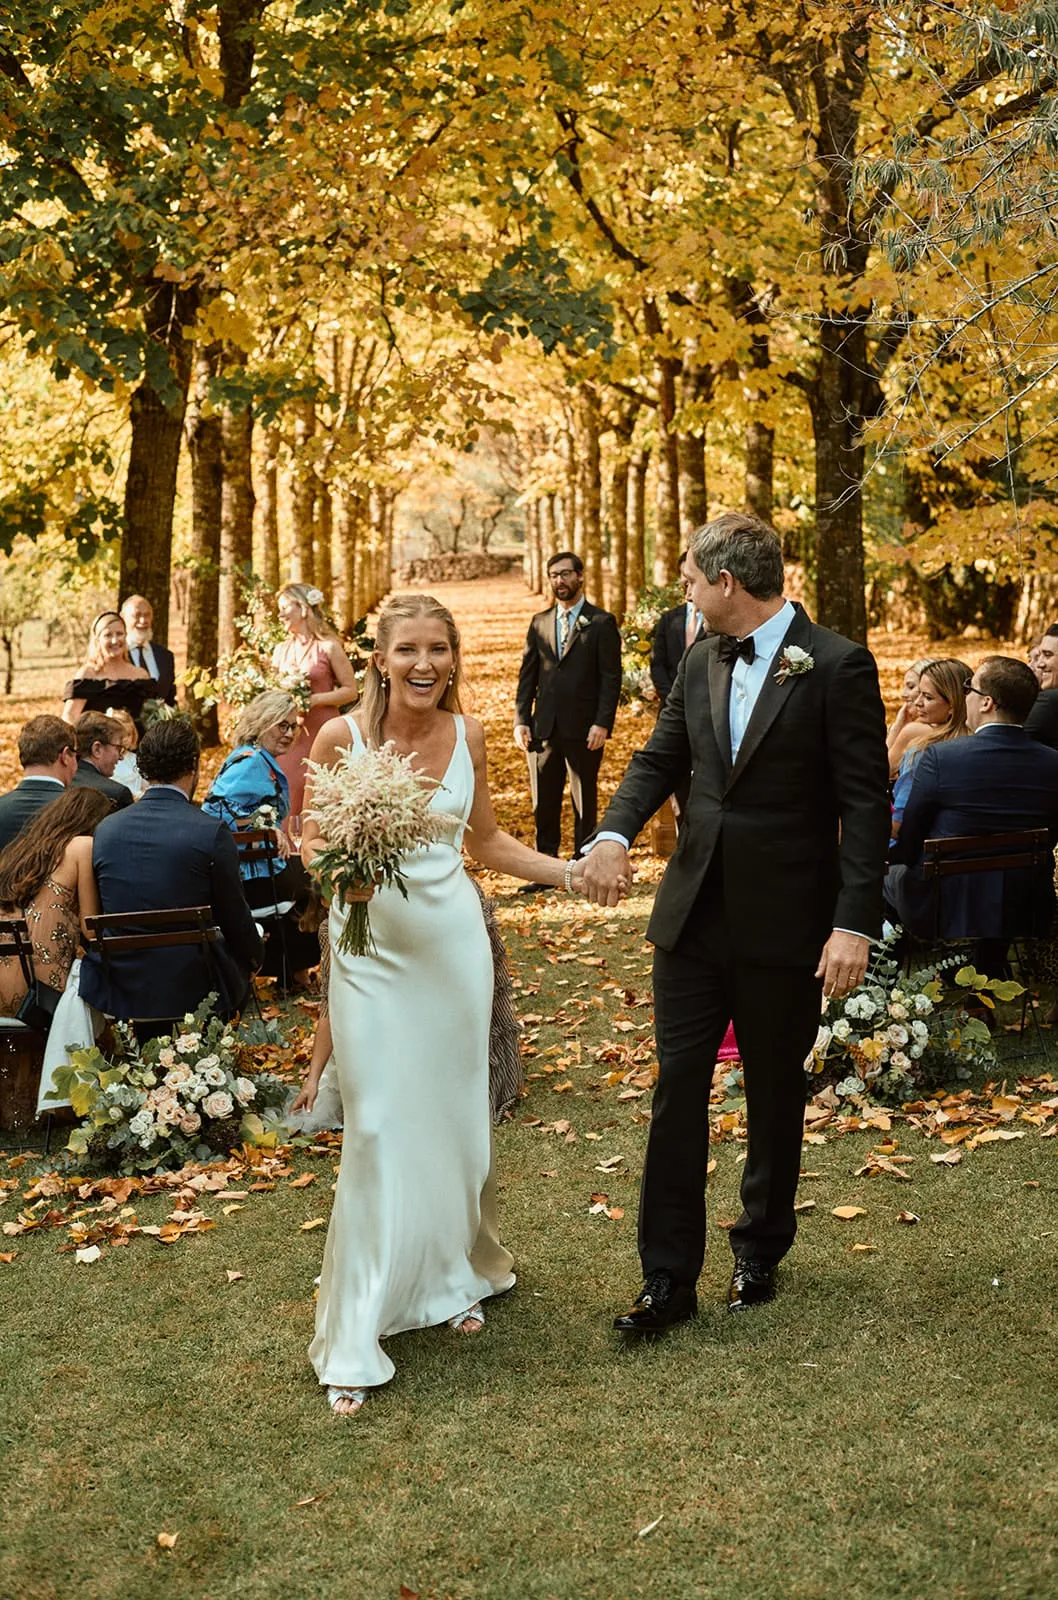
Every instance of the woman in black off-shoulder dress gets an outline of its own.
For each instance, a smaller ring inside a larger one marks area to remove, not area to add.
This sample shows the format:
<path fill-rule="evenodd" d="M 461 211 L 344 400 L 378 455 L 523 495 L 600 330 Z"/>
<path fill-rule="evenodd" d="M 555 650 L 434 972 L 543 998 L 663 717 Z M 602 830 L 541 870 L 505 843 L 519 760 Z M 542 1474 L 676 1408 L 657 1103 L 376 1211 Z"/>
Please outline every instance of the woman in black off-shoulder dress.
<path fill-rule="evenodd" d="M 85 711 L 107 712 L 112 709 L 127 710 L 139 727 L 144 704 L 159 694 L 159 685 L 143 668 L 132 664 L 128 654 L 125 623 L 118 612 L 104 611 L 93 622 L 84 664 L 64 688 L 62 717 L 73 725 Z"/>

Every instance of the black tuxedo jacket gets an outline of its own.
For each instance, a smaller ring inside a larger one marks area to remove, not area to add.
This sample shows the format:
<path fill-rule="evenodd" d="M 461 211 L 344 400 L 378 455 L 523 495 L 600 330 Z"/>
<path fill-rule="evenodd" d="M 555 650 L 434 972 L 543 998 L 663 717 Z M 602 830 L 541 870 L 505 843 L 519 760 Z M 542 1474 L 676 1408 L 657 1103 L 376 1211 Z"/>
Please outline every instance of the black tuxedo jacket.
<path fill-rule="evenodd" d="M 72 786 L 97 789 L 110 799 L 114 810 L 123 809 L 133 803 L 134 797 L 128 787 L 104 775 L 90 762 L 83 758 L 79 758 L 76 772 L 72 780 Z"/>
<path fill-rule="evenodd" d="M 536 743 L 557 737 L 574 740 L 585 739 L 593 724 L 612 732 L 621 688 L 621 640 L 615 616 L 585 601 L 562 659 L 558 659 L 556 647 L 556 606 L 532 617 L 518 680 L 516 707 L 517 724 L 529 726 Z"/>
<path fill-rule="evenodd" d="M 1058 842 L 1058 752 L 1032 740 L 1026 728 L 1009 725 L 987 725 L 970 737 L 931 745 L 918 758 L 900 832 L 890 858 L 908 866 L 908 873 L 894 876 L 898 893 L 891 895 L 903 922 L 914 932 L 946 938 L 995 938 L 1048 933 L 1054 906 L 1053 873 L 1025 871 L 956 875 L 941 880 L 939 908 L 931 885 L 925 884 L 920 867 L 925 840 L 1047 828 L 1053 843 Z"/>
<path fill-rule="evenodd" d="M 210 991 L 220 989 L 220 1011 L 229 1015 L 241 1002 L 250 972 L 261 964 L 263 947 L 242 889 L 236 846 L 227 827 L 171 788 L 149 788 L 137 804 L 103 819 L 93 837 L 93 865 L 103 913 L 156 910 L 209 904 L 222 936 L 212 948 L 217 972 L 210 969 L 197 946 L 128 953 L 111 958 L 107 972 L 93 950 L 82 959 L 80 995 L 100 1010 L 117 1017 L 175 1018 L 195 1009 Z"/>
<path fill-rule="evenodd" d="M 777 965 L 814 965 L 835 926 L 876 938 L 881 928 L 883 875 L 890 829 L 885 719 L 874 660 L 867 650 L 816 624 L 797 606 L 790 628 L 768 671 L 734 764 L 731 758 L 729 711 L 731 669 L 720 662 L 718 637 L 707 637 L 689 648 L 650 741 L 634 758 L 599 827 L 632 839 L 681 780 L 692 779 L 677 846 L 658 891 L 646 937 L 667 951 L 675 947 L 716 853 L 720 855 L 727 924 L 735 959 Z M 783 648 L 791 644 L 807 650 L 814 663 L 810 671 L 776 682 Z"/>
<path fill-rule="evenodd" d="M 175 662 L 173 653 L 166 647 L 152 640 L 150 647 L 154 654 L 157 670 L 155 675 L 158 686 L 157 697 L 170 705 L 176 705 Z M 134 658 L 134 651 L 139 647 L 130 647 L 130 658 Z M 139 663 L 147 667 L 147 662 L 141 659 Z"/>
<path fill-rule="evenodd" d="M 650 675 L 655 688 L 662 702 L 666 700 L 673 687 L 680 664 L 686 649 L 686 606 L 681 604 L 664 612 L 657 623 L 652 643 L 650 665 Z"/>
<path fill-rule="evenodd" d="M 61 796 L 64 791 L 62 786 L 47 779 L 29 777 L 20 781 L 16 788 L 0 797 L 0 852 L 8 846 L 43 807 Z"/>
<path fill-rule="evenodd" d="M 1058 751 L 1058 688 L 1041 691 L 1024 725 L 1024 731 L 1035 741 Z"/>

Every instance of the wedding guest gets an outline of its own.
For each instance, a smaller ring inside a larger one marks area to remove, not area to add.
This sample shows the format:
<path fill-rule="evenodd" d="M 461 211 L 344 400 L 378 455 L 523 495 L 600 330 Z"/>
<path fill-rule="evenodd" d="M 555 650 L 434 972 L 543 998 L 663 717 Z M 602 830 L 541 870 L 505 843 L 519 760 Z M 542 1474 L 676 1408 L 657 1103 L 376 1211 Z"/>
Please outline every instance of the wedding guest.
<path fill-rule="evenodd" d="M 77 768 L 72 781 L 73 786 L 93 788 L 107 796 L 113 809 L 117 810 L 133 803 L 134 796 L 126 786 L 114 778 L 114 771 L 124 751 L 124 730 L 116 719 L 97 712 L 84 712 L 75 725 L 75 748 L 77 756 Z"/>
<path fill-rule="evenodd" d="M 892 725 L 887 734 L 887 747 L 891 749 L 894 742 L 907 725 L 917 720 L 917 712 L 915 707 L 921 675 L 929 663 L 928 659 L 924 658 L 912 664 L 905 672 L 901 692 L 901 704 Z"/>
<path fill-rule="evenodd" d="M 293 974 L 295 984 L 305 984 L 318 958 L 315 933 L 304 933 L 298 925 L 312 893 L 308 874 L 281 825 L 289 815 L 289 787 L 280 760 L 294 742 L 298 726 L 297 708 L 292 697 L 284 691 L 269 691 L 260 694 L 244 708 L 233 734 L 234 748 L 223 764 L 202 804 L 202 810 L 220 819 L 232 832 L 265 826 L 273 831 L 281 854 L 276 862 L 244 860 L 240 863 L 244 892 L 251 909 L 269 908 L 283 902 L 293 902 L 293 909 L 275 924 L 268 923 L 264 972 L 279 977 L 284 970 Z"/>
<path fill-rule="evenodd" d="M 55 716 L 43 715 L 30 719 L 21 730 L 18 740 L 18 753 L 24 776 L 15 788 L 0 797 L 0 851 L 4 850 L 41 809 L 53 802 L 72 781 L 77 765 L 73 731 L 68 723 Z"/>
<path fill-rule="evenodd" d="M 1058 624 L 1051 626 L 1040 639 L 1036 648 L 1036 661 L 1034 670 L 1040 687 L 1040 693 L 1025 723 L 1025 732 L 1035 741 L 1058 751 Z"/>
<path fill-rule="evenodd" d="M 92 623 L 85 660 L 75 676 L 64 688 L 63 718 L 73 725 L 86 710 L 107 712 L 113 708 L 125 708 L 136 719 L 146 701 L 157 695 L 157 684 L 143 667 L 134 666 L 128 654 L 126 628 L 121 615 L 115 611 L 103 611 Z"/>
<path fill-rule="evenodd" d="M 970 677 L 970 667 L 954 658 L 943 658 L 925 664 L 920 675 L 918 690 L 913 703 L 916 720 L 908 723 L 889 747 L 890 777 L 893 783 L 892 829 L 894 838 L 899 832 L 916 765 L 923 751 L 932 744 L 963 738 L 967 733 L 965 685 Z"/>
<path fill-rule="evenodd" d="M 111 811 L 107 795 L 95 789 L 70 786 L 32 819 L 0 858 L 0 912 L 25 916 L 33 949 L 32 960 L 33 974 L 40 984 L 61 995 L 77 952 L 84 918 L 99 912 L 98 896 L 91 866 L 92 836 L 99 822 Z M 16 956 L 0 957 L 0 1016 L 13 1017 L 27 992 L 26 977 Z"/>
<path fill-rule="evenodd" d="M 116 765 L 112 776 L 115 780 L 128 788 L 136 800 L 142 795 L 146 786 L 137 766 L 136 753 L 139 742 L 139 732 L 130 714 L 125 710 L 115 709 L 109 714 L 122 730 L 123 753 Z"/>
<path fill-rule="evenodd" d="M 93 844 L 93 867 L 103 913 L 151 911 L 208 905 L 221 936 L 211 947 L 211 960 L 197 945 L 113 954 L 105 967 L 94 948 L 82 959 L 80 996 L 105 1014 L 122 1019 L 149 1017 L 171 1021 L 195 1010 L 211 992 L 218 992 L 218 1012 L 229 1017 L 240 1009 L 248 993 L 251 973 L 260 963 L 263 947 L 242 890 L 236 847 L 226 826 L 190 803 L 197 784 L 200 754 L 198 736 L 183 716 L 152 725 L 142 737 L 138 763 L 149 788 L 138 803 L 102 820 Z"/>
<path fill-rule="evenodd" d="M 272 666 L 283 680 L 307 683 L 309 690 L 308 709 L 295 739 L 284 753 L 280 763 L 288 781 L 290 813 L 301 814 L 305 784 L 304 764 L 318 731 L 343 707 L 353 706 L 358 698 L 355 672 L 335 632 L 322 612 L 324 597 L 319 589 L 300 583 L 288 583 L 278 592 L 277 613 L 289 636 L 273 651 Z"/>
<path fill-rule="evenodd" d="M 583 561 L 570 551 L 553 556 L 546 567 L 556 603 L 531 619 L 517 685 L 514 742 L 527 756 L 533 801 L 537 851 L 556 858 L 560 852 L 563 796 L 568 775 L 574 814 L 575 852 L 579 849 L 596 825 L 598 776 L 607 739 L 612 732 L 621 688 L 621 640 L 615 617 L 584 598 Z"/>
<path fill-rule="evenodd" d="M 1053 844 L 1058 841 L 1058 754 L 1029 738 L 1026 725 L 1039 689 L 1029 666 L 1010 657 L 993 656 L 983 661 L 967 682 L 967 726 L 974 737 L 955 741 L 936 740 L 920 754 L 885 886 L 885 896 L 903 927 L 924 937 L 999 941 L 1001 960 L 1010 937 L 1045 934 L 1050 929 L 1055 900 L 1052 868 L 954 875 L 940 880 L 939 899 L 924 878 L 921 865 L 924 842 L 930 838 L 953 838 L 1047 828 Z"/>
<path fill-rule="evenodd" d="M 175 661 L 172 651 L 153 640 L 153 608 L 148 600 L 139 594 L 127 598 L 121 605 L 121 615 L 126 625 L 129 654 L 133 664 L 143 667 L 158 685 L 157 698 L 172 706 L 176 706 Z"/>

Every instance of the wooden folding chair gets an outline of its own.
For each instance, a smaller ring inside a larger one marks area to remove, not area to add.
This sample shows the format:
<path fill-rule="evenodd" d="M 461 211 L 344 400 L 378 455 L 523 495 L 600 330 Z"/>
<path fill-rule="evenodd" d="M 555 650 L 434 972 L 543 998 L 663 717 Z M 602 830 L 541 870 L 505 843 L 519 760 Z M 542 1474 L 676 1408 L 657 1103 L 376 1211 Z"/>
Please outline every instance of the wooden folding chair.
<path fill-rule="evenodd" d="M 941 893 L 944 880 L 952 877 L 992 872 L 1037 871 L 1052 876 L 1054 869 L 1054 851 L 1047 829 L 1027 829 L 1002 833 L 925 840 L 923 847 L 923 877 L 933 888 L 934 942 L 940 942 Z M 1045 930 L 1031 926 L 1012 929 L 1000 937 L 1011 950 L 1020 969 L 1025 967 L 1025 944 L 1044 936 Z M 1048 1055 L 1047 1042 L 1040 1026 L 1036 1006 L 1030 1006 L 1027 986 L 1022 1009 L 1022 1031 L 1030 1009 L 1041 1054 Z M 983 936 L 970 937 L 964 942 L 982 942 Z M 962 943 L 962 940 L 945 940 L 945 944 Z"/>
<path fill-rule="evenodd" d="M 219 931 L 213 921 L 210 906 L 101 914 L 84 919 L 94 951 L 99 955 L 105 976 L 111 977 L 111 958 L 130 952 L 170 949 L 198 945 L 201 949 L 207 966 L 215 981 L 213 985 L 219 995 L 223 995 L 224 987 L 213 958 L 213 948 L 219 936 Z M 137 1031 L 151 1029 L 156 1032 L 158 1023 L 176 1023 L 179 1017 L 144 1014 L 120 1020 L 131 1024 Z"/>
<path fill-rule="evenodd" d="M 36 1107 L 46 1042 L 44 1034 L 13 1017 L 0 1017 L 0 1128 L 22 1134 L 36 1123 Z M 0 958 L 17 957 L 29 990 L 34 982 L 33 949 L 26 918 L 20 917 L 0 917 Z"/>
<path fill-rule="evenodd" d="M 276 863 L 282 856 L 273 830 L 263 829 L 236 830 L 233 835 L 239 855 L 241 865 L 264 864 L 267 868 L 267 876 L 272 892 L 272 903 L 251 907 L 252 915 L 258 923 L 274 926 L 280 942 L 281 987 L 288 987 L 288 956 L 285 919 L 296 903 L 291 899 L 279 899 L 276 884 L 278 873 Z"/>

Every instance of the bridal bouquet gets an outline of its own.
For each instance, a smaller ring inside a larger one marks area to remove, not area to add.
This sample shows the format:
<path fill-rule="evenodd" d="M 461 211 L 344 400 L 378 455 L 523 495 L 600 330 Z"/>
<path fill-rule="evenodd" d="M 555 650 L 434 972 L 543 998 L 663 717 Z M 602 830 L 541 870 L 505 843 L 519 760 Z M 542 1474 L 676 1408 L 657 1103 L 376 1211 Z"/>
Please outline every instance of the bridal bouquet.
<path fill-rule="evenodd" d="M 313 807 L 306 813 L 316 821 L 327 844 L 313 858 L 312 871 L 319 878 L 327 898 L 374 885 L 393 885 L 407 898 L 401 865 L 411 853 L 438 840 L 462 819 L 430 809 L 431 796 L 441 783 L 416 773 L 410 756 L 402 756 L 388 743 L 377 749 L 342 749 L 334 767 L 307 762 Z M 373 951 L 367 901 L 350 902 L 337 947 L 347 954 L 366 955 Z"/>

